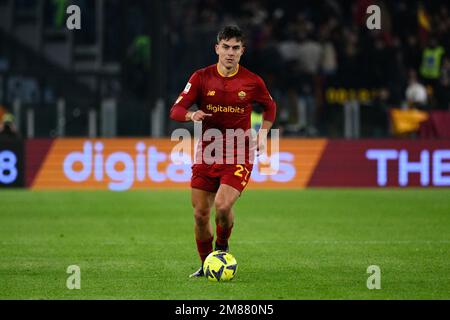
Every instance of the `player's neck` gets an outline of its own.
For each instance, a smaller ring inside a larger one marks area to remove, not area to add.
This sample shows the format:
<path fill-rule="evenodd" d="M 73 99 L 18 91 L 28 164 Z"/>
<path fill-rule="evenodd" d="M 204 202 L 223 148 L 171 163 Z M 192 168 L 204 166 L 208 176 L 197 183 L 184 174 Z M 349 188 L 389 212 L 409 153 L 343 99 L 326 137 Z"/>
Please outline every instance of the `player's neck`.
<path fill-rule="evenodd" d="M 219 63 L 217 63 L 217 70 L 219 74 L 223 77 L 231 77 L 235 75 L 239 70 L 239 64 L 238 64 L 233 68 L 228 69 L 221 64 Z"/>

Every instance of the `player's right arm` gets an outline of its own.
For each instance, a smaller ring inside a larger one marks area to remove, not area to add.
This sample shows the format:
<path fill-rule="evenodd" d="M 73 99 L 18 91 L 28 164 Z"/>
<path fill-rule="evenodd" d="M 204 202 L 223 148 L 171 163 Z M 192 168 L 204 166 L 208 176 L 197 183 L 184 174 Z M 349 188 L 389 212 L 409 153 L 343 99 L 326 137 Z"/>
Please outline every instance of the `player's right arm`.
<path fill-rule="evenodd" d="M 202 110 L 194 111 L 189 111 L 190 107 L 199 100 L 201 89 L 201 79 L 199 73 L 195 72 L 191 77 L 188 82 L 184 90 L 180 95 L 172 107 L 170 113 L 170 118 L 174 120 L 179 122 L 196 121 L 202 121 L 206 117 L 212 115 L 204 113 Z"/>

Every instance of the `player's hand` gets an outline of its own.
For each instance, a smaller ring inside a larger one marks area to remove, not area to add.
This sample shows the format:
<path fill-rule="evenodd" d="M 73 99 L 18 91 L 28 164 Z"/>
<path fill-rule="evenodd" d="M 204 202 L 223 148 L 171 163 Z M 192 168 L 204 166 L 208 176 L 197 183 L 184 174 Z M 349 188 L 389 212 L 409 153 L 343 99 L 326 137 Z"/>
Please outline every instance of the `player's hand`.
<path fill-rule="evenodd" d="M 267 136 L 263 136 L 265 135 L 258 134 L 257 139 L 257 155 L 258 157 L 265 154 L 266 153 L 267 141 Z"/>
<path fill-rule="evenodd" d="M 191 114 L 190 119 L 195 122 L 199 122 L 202 121 L 208 117 L 211 117 L 212 115 L 213 114 L 208 114 L 202 111 L 203 110 L 199 110 Z"/>

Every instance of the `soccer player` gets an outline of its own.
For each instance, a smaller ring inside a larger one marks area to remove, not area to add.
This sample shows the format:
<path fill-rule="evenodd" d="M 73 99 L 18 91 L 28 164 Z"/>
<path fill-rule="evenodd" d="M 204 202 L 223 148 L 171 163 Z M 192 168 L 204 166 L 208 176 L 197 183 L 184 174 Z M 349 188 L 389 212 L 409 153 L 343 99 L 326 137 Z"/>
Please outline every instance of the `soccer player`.
<path fill-rule="evenodd" d="M 242 55 L 245 49 L 245 40 L 242 32 L 237 26 L 226 26 L 218 33 L 215 51 L 218 57 L 218 63 L 196 71 L 189 80 L 185 88 L 172 107 L 170 113 L 171 119 L 181 122 L 193 121 L 202 123 L 202 134 L 209 129 L 218 129 L 224 136 L 227 129 L 241 129 L 246 132 L 251 126 L 252 103 L 257 102 L 264 108 L 263 121 L 257 136 L 257 147 L 260 152 L 266 148 L 267 133 L 274 123 L 276 112 L 276 105 L 269 93 L 262 79 L 239 64 Z M 229 251 L 228 241 L 234 225 L 234 219 L 233 206 L 246 186 L 250 177 L 253 166 L 250 153 L 250 143 L 245 143 L 246 152 L 245 161 L 231 164 L 227 161 L 222 163 L 212 163 L 203 160 L 199 163 L 195 162 L 192 168 L 191 193 L 195 224 L 195 237 L 198 251 L 202 264 L 199 270 L 189 276 L 198 277 L 203 276 L 203 263 L 205 259 L 213 250 L 213 230 L 210 221 L 210 212 L 214 205 L 215 211 L 216 237 L 215 250 Z M 212 142 L 201 138 L 202 151 Z M 195 103 L 198 107 L 198 111 L 189 110 Z M 226 145 L 230 140 L 225 137 L 222 141 Z M 235 157 L 239 149 L 234 148 L 234 153 Z"/>

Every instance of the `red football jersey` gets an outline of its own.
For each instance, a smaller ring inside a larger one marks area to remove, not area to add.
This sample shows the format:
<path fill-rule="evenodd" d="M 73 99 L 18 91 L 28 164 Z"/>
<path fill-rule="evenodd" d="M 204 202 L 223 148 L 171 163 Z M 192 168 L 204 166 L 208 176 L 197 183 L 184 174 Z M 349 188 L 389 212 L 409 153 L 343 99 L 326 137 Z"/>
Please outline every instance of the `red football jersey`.
<path fill-rule="evenodd" d="M 198 70 L 192 75 L 185 88 L 171 109 L 170 116 L 174 120 L 184 122 L 187 111 L 193 104 L 197 104 L 199 109 L 213 116 L 205 118 L 202 123 L 202 129 L 203 133 L 209 129 L 219 129 L 224 135 L 227 129 L 241 129 L 245 131 L 251 128 L 251 123 L 252 103 L 256 102 L 262 105 L 264 109 L 263 118 L 274 123 L 276 112 L 276 105 L 269 93 L 263 80 L 258 76 L 247 69 L 239 65 L 237 72 L 226 77 L 220 74 L 218 69 L 218 65 L 214 64 L 205 68 Z M 208 142 L 203 141 L 203 146 L 209 145 Z"/>

